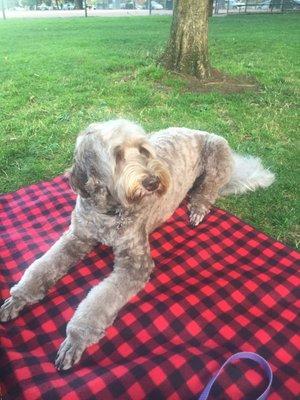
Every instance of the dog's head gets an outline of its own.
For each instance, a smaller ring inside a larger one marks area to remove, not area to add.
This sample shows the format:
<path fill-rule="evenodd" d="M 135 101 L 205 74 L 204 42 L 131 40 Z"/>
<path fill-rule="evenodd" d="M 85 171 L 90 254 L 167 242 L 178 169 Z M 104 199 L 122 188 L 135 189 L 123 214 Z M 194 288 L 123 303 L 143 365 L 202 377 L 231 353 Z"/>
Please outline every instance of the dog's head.
<path fill-rule="evenodd" d="M 85 198 L 91 198 L 104 208 L 109 200 L 126 207 L 140 201 L 146 196 L 155 195 L 159 196 L 166 192 L 170 179 L 169 173 L 164 163 L 156 157 L 155 151 L 141 127 L 126 120 L 116 120 L 103 123 L 90 125 L 87 130 L 80 134 L 77 140 L 74 164 L 70 172 L 70 183 L 75 192 Z"/>

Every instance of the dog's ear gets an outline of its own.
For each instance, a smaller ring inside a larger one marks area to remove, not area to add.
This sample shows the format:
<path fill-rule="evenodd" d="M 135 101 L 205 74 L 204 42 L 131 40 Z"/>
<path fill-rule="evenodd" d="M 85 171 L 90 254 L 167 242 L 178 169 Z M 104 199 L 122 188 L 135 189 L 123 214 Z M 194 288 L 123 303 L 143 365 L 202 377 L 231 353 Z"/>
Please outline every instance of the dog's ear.
<path fill-rule="evenodd" d="M 86 165 L 77 161 L 75 156 L 74 164 L 68 172 L 68 176 L 70 185 L 74 192 L 80 195 L 81 197 L 86 198 L 91 197 L 100 187 L 100 182 L 97 176 L 97 172 L 92 166 Z"/>
<path fill-rule="evenodd" d="M 120 165 L 121 162 L 124 161 L 124 151 L 121 145 L 117 145 L 113 150 L 113 154 L 116 164 L 116 165 Z"/>
<path fill-rule="evenodd" d="M 88 179 L 87 172 L 80 167 L 75 160 L 75 162 L 71 168 L 68 172 L 69 183 L 74 192 L 80 195 L 85 198 L 90 197 L 90 196 L 85 186 L 87 185 Z"/>

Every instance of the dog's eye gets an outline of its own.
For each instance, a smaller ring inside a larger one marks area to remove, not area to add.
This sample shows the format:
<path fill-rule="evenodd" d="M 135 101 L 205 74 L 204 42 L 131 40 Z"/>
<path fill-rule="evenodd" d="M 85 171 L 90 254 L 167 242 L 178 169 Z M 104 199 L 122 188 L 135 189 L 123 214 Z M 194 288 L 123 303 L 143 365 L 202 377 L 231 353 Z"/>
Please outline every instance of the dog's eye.
<path fill-rule="evenodd" d="M 148 158 L 150 157 L 150 153 L 144 146 L 140 146 L 139 151 L 141 154 Z"/>

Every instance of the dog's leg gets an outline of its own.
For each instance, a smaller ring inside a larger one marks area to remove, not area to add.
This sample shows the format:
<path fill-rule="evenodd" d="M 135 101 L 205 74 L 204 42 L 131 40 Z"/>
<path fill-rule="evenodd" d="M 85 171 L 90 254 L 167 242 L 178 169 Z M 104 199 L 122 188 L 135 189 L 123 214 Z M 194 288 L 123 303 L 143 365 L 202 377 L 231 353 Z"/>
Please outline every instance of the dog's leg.
<path fill-rule="evenodd" d="M 224 186 L 230 179 L 232 173 L 233 163 L 232 154 L 229 146 L 224 139 L 214 135 L 213 135 L 208 138 L 204 148 L 201 161 L 204 166 L 204 173 L 195 182 L 190 192 L 189 211 L 190 213 L 189 218 L 192 226 L 197 226 L 209 211 L 212 204 L 216 201 L 220 188 Z"/>
<path fill-rule="evenodd" d="M 148 242 L 145 237 L 144 240 L 138 242 L 134 236 L 130 240 L 126 239 L 125 243 L 118 245 L 115 249 L 115 261 L 114 272 L 102 282 L 91 290 L 86 297 L 80 304 L 73 317 L 68 324 L 66 331 L 68 335 L 60 347 L 55 363 L 58 369 L 66 370 L 79 361 L 83 352 L 90 344 L 98 342 L 100 338 L 104 336 L 106 328 L 112 324 L 118 312 L 129 300 L 133 296 L 143 288 L 149 277 L 154 264 L 150 256 L 150 251 Z"/>
<path fill-rule="evenodd" d="M 61 237 L 43 256 L 32 263 L 27 269 L 18 283 L 10 289 L 11 297 L 5 301 L 0 310 L 0 319 L 2 322 L 10 320 L 16 317 L 19 313 L 26 305 L 35 303 L 44 297 L 49 287 L 53 285 L 56 281 L 62 277 L 75 262 L 81 258 L 92 248 L 95 243 L 90 241 L 85 241 L 74 235 L 70 229 L 61 236 Z"/>

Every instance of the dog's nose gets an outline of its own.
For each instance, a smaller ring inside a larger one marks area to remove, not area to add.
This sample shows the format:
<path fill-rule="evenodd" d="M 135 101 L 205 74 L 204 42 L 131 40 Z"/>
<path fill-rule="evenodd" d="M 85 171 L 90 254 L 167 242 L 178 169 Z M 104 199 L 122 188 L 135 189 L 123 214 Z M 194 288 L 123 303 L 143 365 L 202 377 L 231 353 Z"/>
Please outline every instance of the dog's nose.
<path fill-rule="evenodd" d="M 156 176 L 150 176 L 146 178 L 142 181 L 143 188 L 144 187 L 146 190 L 150 191 L 154 191 L 158 188 L 159 184 L 159 178 Z"/>

